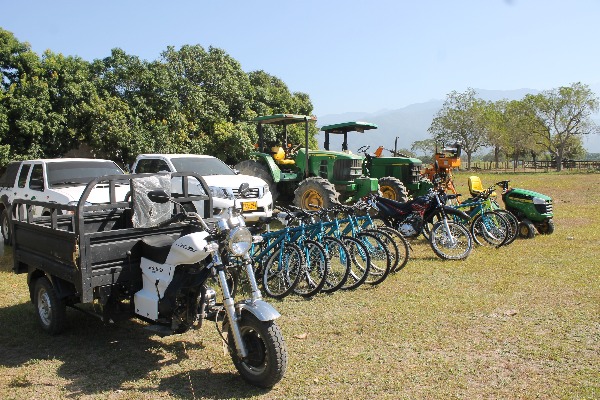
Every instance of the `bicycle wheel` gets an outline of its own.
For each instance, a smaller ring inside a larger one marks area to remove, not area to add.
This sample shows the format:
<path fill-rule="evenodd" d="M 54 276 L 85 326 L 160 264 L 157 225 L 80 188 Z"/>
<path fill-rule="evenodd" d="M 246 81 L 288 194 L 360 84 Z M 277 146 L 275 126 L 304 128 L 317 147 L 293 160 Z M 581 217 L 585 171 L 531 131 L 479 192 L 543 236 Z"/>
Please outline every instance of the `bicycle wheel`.
<path fill-rule="evenodd" d="M 435 224 L 432 229 L 430 235 L 430 244 L 435 254 L 442 259 L 453 260 L 466 259 L 470 253 L 473 245 L 471 236 L 468 230 L 461 224 L 456 223 L 452 221 L 447 221 L 447 228 L 443 220 Z"/>
<path fill-rule="evenodd" d="M 345 236 L 340 238 L 348 249 L 349 257 L 351 261 L 351 269 L 347 279 L 341 289 L 346 290 L 355 289 L 364 283 L 368 275 L 371 263 L 371 258 L 365 245 L 358 239 L 353 237 Z"/>
<path fill-rule="evenodd" d="M 398 249 L 397 262 L 396 266 L 391 270 L 391 274 L 399 271 L 405 267 L 410 257 L 410 245 L 408 241 L 400 232 L 393 228 L 385 226 L 379 226 L 378 229 L 382 230 L 391 236 L 395 241 Z"/>
<path fill-rule="evenodd" d="M 391 234 L 383 229 L 373 229 L 369 228 L 364 230 L 363 232 L 369 232 L 374 234 L 378 236 L 385 244 L 390 256 L 390 266 L 388 274 L 395 270 L 398 266 L 401 260 L 399 247 L 394 238 Z"/>
<path fill-rule="evenodd" d="M 293 289 L 294 293 L 306 297 L 311 297 L 319 293 L 325 284 L 329 269 L 330 262 L 325 249 L 320 243 L 312 240 L 302 240 L 302 249 L 305 260 L 305 264 L 297 284 Z"/>
<path fill-rule="evenodd" d="M 365 283 L 373 285 L 381 283 L 389 274 L 392 264 L 392 258 L 385 242 L 376 234 L 366 231 L 357 233 L 356 237 L 366 246 L 371 257 L 371 261 L 367 277 Z"/>
<path fill-rule="evenodd" d="M 268 296 L 279 299 L 283 298 L 293 291 L 300 278 L 304 263 L 304 257 L 301 249 L 296 245 L 292 243 L 283 243 L 280 247 L 271 254 L 263 269 L 262 281 L 265 292 Z"/>
<path fill-rule="evenodd" d="M 509 245 L 515 240 L 518 235 L 519 222 L 515 215 L 511 212 L 507 210 L 501 209 L 497 209 L 499 210 L 494 210 L 505 218 L 509 223 L 510 232 L 509 237 L 504 245 Z"/>
<path fill-rule="evenodd" d="M 476 217 L 471 225 L 470 230 L 474 240 L 478 245 L 484 245 L 489 244 L 498 247 L 502 246 L 505 243 L 509 236 L 510 231 L 509 224 L 505 218 L 495 211 L 486 211 Z"/>
<path fill-rule="evenodd" d="M 325 281 L 322 291 L 326 293 L 332 293 L 341 288 L 345 283 L 351 270 L 351 261 L 349 251 L 345 244 L 339 239 L 330 236 L 326 236 L 321 239 L 321 242 L 327 252 L 330 262 L 329 272 Z"/>

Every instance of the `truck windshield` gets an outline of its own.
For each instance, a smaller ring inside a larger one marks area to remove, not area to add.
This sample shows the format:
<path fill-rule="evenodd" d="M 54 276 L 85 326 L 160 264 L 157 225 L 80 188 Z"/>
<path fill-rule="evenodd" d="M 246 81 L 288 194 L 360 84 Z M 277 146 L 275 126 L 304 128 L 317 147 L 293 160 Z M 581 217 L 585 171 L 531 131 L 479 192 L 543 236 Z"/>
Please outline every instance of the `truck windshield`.
<path fill-rule="evenodd" d="M 177 171 L 182 172 L 182 171 L 193 172 L 203 176 L 208 175 L 235 175 L 232 169 L 220 160 L 216 158 L 210 158 L 190 157 L 182 158 L 174 158 L 171 160 Z"/>
<path fill-rule="evenodd" d="M 78 184 L 86 184 L 95 178 L 107 175 L 122 175 L 123 171 L 112 161 L 102 161 L 86 160 L 84 161 L 75 161 L 53 162 L 47 163 L 47 171 L 48 183 L 50 187 Z"/>

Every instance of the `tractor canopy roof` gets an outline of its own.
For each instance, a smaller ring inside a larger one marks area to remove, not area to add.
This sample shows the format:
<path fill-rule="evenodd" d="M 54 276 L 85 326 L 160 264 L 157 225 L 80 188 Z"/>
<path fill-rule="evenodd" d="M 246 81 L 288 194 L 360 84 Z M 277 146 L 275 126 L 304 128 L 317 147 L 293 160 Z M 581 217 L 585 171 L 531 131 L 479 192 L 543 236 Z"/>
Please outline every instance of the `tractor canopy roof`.
<path fill-rule="evenodd" d="M 342 134 L 347 133 L 353 131 L 361 132 L 362 133 L 367 130 L 374 129 L 378 129 L 377 125 L 372 123 L 366 122 L 345 122 L 336 124 L 328 125 L 321 127 L 321 130 L 327 133 L 336 134 Z"/>
<path fill-rule="evenodd" d="M 253 119 L 253 122 L 256 122 L 260 124 L 271 124 L 286 125 L 304 122 L 307 121 L 316 121 L 316 117 L 312 116 L 299 115 L 293 114 L 277 114 L 273 115 L 265 116 L 260 116 Z"/>

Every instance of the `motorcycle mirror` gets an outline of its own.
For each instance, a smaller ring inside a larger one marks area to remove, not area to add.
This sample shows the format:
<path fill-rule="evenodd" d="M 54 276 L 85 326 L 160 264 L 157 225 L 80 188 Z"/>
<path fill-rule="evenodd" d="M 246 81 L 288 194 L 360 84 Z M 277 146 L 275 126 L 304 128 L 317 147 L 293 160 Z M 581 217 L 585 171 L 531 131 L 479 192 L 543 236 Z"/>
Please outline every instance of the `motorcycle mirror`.
<path fill-rule="evenodd" d="M 164 191 L 159 189 L 157 190 L 153 190 L 147 193 L 149 199 L 153 202 L 157 203 L 162 204 L 166 203 L 170 201 L 170 196 Z"/>
<path fill-rule="evenodd" d="M 245 182 L 241 184 L 238 190 L 238 195 L 243 198 L 250 188 L 249 184 L 246 182 Z"/>

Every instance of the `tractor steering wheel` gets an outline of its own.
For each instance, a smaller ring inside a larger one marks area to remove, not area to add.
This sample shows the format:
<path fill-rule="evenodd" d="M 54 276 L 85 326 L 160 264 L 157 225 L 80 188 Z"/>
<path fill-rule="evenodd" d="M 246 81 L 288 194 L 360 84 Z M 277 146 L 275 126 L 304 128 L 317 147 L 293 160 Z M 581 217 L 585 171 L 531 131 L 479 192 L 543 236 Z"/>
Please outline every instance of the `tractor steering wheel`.
<path fill-rule="evenodd" d="M 364 145 L 366 146 L 361 146 L 357 151 L 358 153 L 362 153 L 364 152 L 365 154 L 370 147 L 369 145 Z"/>

